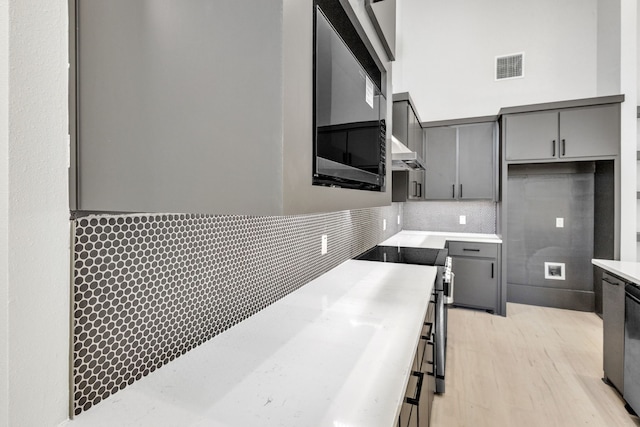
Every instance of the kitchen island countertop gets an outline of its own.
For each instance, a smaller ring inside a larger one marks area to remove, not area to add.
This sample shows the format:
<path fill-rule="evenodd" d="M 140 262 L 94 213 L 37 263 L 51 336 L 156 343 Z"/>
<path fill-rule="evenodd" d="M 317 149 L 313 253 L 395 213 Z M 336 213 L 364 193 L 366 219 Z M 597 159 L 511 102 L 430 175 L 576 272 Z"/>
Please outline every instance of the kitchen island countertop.
<path fill-rule="evenodd" d="M 154 372 L 129 386 L 72 420 L 62 423 L 60 427 L 139 426 L 331 426 L 371 427 L 395 425 L 407 383 L 437 271 L 434 267 L 349 260 Z"/>

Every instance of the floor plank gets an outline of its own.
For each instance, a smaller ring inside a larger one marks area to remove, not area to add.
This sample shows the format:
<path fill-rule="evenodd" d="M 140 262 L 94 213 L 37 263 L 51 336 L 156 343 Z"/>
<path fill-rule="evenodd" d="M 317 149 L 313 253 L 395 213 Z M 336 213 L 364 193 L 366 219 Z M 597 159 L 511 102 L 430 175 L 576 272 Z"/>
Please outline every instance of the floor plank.
<path fill-rule="evenodd" d="M 449 311 L 448 344 L 446 375 L 446 393 L 435 397 L 431 426 L 438 427 L 473 426 L 511 427 L 566 426 L 640 426 L 640 419 L 627 413 L 621 398 L 613 389 L 602 382 L 602 322 L 597 314 L 509 303 L 507 307 L 507 318 L 479 311 L 456 308 Z"/>

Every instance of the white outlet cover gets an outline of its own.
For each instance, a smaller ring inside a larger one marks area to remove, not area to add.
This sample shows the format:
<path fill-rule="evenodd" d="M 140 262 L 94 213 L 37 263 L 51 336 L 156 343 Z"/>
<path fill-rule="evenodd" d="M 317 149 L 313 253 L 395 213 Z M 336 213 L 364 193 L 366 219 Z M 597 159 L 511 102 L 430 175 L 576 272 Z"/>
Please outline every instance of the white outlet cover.
<path fill-rule="evenodd" d="M 553 262 L 544 262 L 544 266 L 545 274 L 543 278 L 553 280 L 566 280 L 565 275 L 565 263 Z"/>
<path fill-rule="evenodd" d="M 466 215 L 460 215 L 459 218 L 459 224 L 464 225 L 466 224 Z"/>
<path fill-rule="evenodd" d="M 383 230 L 384 232 L 387 228 L 387 226 L 386 219 L 383 219 Z"/>
<path fill-rule="evenodd" d="M 559 228 L 563 228 L 564 226 L 564 218 L 556 218 L 556 227 Z"/>
<path fill-rule="evenodd" d="M 397 223 L 399 226 L 401 222 L 401 218 L 400 215 L 397 215 Z"/>
<path fill-rule="evenodd" d="M 327 235 L 322 235 L 321 238 L 321 255 L 323 255 L 327 254 Z"/>

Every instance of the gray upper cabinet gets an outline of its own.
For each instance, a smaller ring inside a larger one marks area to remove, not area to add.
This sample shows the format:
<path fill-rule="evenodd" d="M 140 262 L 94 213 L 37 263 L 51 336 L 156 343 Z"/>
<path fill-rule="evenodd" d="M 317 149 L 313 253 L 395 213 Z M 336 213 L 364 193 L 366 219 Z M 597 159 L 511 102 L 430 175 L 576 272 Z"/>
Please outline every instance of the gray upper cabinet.
<path fill-rule="evenodd" d="M 551 160 L 557 157 L 558 129 L 558 112 L 528 113 L 505 116 L 504 122 L 507 130 L 506 160 Z"/>
<path fill-rule="evenodd" d="M 175 212 L 215 214 L 269 215 L 298 214 L 364 208 L 391 204 L 391 192 L 362 191 L 313 185 L 313 2 L 293 2 L 280 0 L 215 2 L 208 0 L 173 1 L 75 0 L 70 28 L 77 29 L 72 38 L 72 71 L 77 72 L 70 91 L 77 104 L 71 114 L 71 129 L 76 130 L 71 175 L 71 210 L 85 211 L 128 212 Z M 363 4 L 357 3 L 350 12 L 355 18 L 367 16 Z M 374 28 L 358 28 L 374 41 L 377 37 Z M 389 117 L 391 100 L 384 107 Z M 390 94 L 390 81 L 382 88 Z M 349 1 L 343 0 L 339 3 L 351 8 Z M 389 160 L 387 180 L 391 177 Z M 385 57 L 380 46 L 378 56 Z"/>
<path fill-rule="evenodd" d="M 418 156 L 424 158 L 424 141 L 422 127 L 417 115 L 409 101 L 404 100 L 393 102 L 393 136 L 406 146 L 412 151 L 416 152 Z"/>
<path fill-rule="evenodd" d="M 619 151 L 620 129 L 620 116 L 618 104 L 610 104 L 596 106 L 539 112 L 505 115 L 504 120 L 506 136 L 506 161 L 562 161 L 566 159 L 594 158 L 617 155 Z"/>
<path fill-rule="evenodd" d="M 456 198 L 456 183 L 457 129 L 453 127 L 436 127 L 426 129 L 426 159 L 427 167 L 425 181 L 425 198 L 429 200 L 451 200 Z"/>
<path fill-rule="evenodd" d="M 619 105 L 615 104 L 579 109 L 571 109 L 564 111 L 560 111 L 560 138 L 559 157 L 564 158 L 612 156 L 619 154 L 620 128 L 620 122 Z"/>
<path fill-rule="evenodd" d="M 424 159 L 425 153 L 425 148 L 424 135 L 421 123 L 411 103 L 407 100 L 393 101 L 393 136 L 412 151 L 416 152 L 419 157 Z M 406 197 L 402 196 L 397 193 L 392 197 L 394 201 L 404 198 L 407 200 L 424 200 L 425 171 L 421 170 L 410 170 L 404 176 L 408 180 L 406 185 L 403 184 L 407 191 Z M 403 177 L 403 175 L 395 174 L 394 177 Z M 398 185 L 393 186 L 400 191 Z"/>
<path fill-rule="evenodd" d="M 495 183 L 497 173 L 496 166 L 496 152 L 495 123 L 484 123 L 480 124 L 463 126 L 458 128 L 458 163 L 459 199 L 493 199 L 495 194 Z"/>
<path fill-rule="evenodd" d="M 494 200 L 496 196 L 497 168 L 497 135 L 495 122 L 454 126 L 433 127 L 425 129 L 426 141 L 426 156 L 427 166 L 425 188 L 425 199 L 430 200 L 470 200 L 487 199 Z"/>

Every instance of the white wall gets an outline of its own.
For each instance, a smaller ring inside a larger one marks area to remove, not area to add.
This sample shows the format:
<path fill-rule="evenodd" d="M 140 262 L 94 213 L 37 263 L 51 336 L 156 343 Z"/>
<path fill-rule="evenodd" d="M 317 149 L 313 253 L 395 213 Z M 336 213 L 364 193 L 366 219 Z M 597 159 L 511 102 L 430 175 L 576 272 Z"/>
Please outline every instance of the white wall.
<path fill-rule="evenodd" d="M 638 76 L 637 62 L 638 52 L 638 21 L 637 0 L 620 0 L 620 85 L 621 92 L 625 94 L 625 101 L 621 105 L 621 119 L 620 190 L 620 220 L 621 224 L 620 235 L 620 259 L 624 261 L 636 261 L 637 243 L 636 239 L 637 221 L 636 215 L 637 203 L 636 191 L 638 190 L 636 183 L 637 177 L 637 136 Z"/>
<path fill-rule="evenodd" d="M 0 9 L 0 426 L 8 426 L 8 300 L 8 161 L 8 99 L 9 95 L 8 78 L 9 64 L 8 59 L 8 2 L 0 2 Z"/>
<path fill-rule="evenodd" d="M 620 42 L 621 36 L 620 28 L 621 18 L 620 0 L 597 0 L 597 95 L 602 96 L 616 94 L 620 94 L 621 62 Z"/>
<path fill-rule="evenodd" d="M 465 0 L 436 1 L 432 0 L 399 0 L 398 41 L 398 59 L 394 64 L 393 83 L 395 92 L 410 92 L 424 121 L 493 115 L 502 107 L 596 96 L 597 84 L 597 0 L 487 0 L 480 2 Z M 525 52 L 525 78 L 496 82 L 494 78 L 495 56 Z"/>
<path fill-rule="evenodd" d="M 43 0 L 36 2 L 9 0 L 1 3 L 0 10 L 0 140 L 0 367 L 0 426 L 53 426 L 66 418 L 68 413 L 69 325 L 69 223 L 67 171 L 67 136 L 68 120 L 67 93 L 68 41 L 66 0 Z"/>

